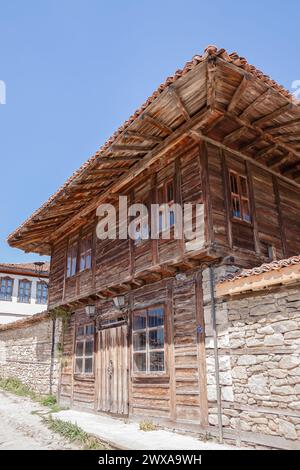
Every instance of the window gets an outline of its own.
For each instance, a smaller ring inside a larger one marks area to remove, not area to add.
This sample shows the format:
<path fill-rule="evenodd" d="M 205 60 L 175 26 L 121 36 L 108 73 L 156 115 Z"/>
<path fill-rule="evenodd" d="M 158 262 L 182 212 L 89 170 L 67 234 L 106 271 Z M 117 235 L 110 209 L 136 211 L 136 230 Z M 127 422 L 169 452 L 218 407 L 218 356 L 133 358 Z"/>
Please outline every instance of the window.
<path fill-rule="evenodd" d="M 133 371 L 136 373 L 143 373 L 147 374 L 156 373 L 160 373 L 165 371 L 165 329 L 164 324 L 165 322 L 164 307 L 155 307 L 133 313 L 133 336 L 132 340 L 133 348 Z"/>
<path fill-rule="evenodd" d="M 31 281 L 25 280 L 20 280 L 19 283 L 19 287 L 18 302 L 23 303 L 30 303 L 31 299 Z"/>
<path fill-rule="evenodd" d="M 72 244 L 71 244 L 68 249 L 67 260 L 67 277 L 70 277 L 75 275 L 77 270 L 77 257 L 78 243 L 76 242 Z"/>
<path fill-rule="evenodd" d="M 1 278 L 0 283 L 0 300 L 5 301 L 12 301 L 13 281 L 14 283 L 13 279 L 6 277 L 8 278 Z"/>
<path fill-rule="evenodd" d="M 141 211 L 136 219 L 135 244 L 137 245 L 143 241 L 148 240 L 149 238 L 149 216 L 150 210 L 148 201 L 143 201 L 138 204 L 142 204 L 148 210 L 144 211 L 146 210 Z"/>
<path fill-rule="evenodd" d="M 75 374 L 93 374 L 94 345 L 94 324 L 89 324 L 87 325 L 81 325 L 77 326 L 76 336 L 75 353 Z"/>
<path fill-rule="evenodd" d="M 92 258 L 92 236 L 91 234 L 82 238 L 80 242 L 80 271 L 86 270 L 91 268 Z"/>
<path fill-rule="evenodd" d="M 232 217 L 250 223 L 251 221 L 249 198 L 247 179 L 246 176 L 243 176 L 233 171 L 230 171 L 230 181 L 231 201 L 231 205 Z"/>
<path fill-rule="evenodd" d="M 173 180 L 169 180 L 158 188 L 158 204 L 162 205 L 163 204 L 168 204 L 169 208 L 173 205 L 174 201 L 174 184 Z M 164 211 L 160 211 L 159 216 L 159 233 L 163 232 L 174 226 L 175 219 L 174 212 L 169 210 L 167 213 Z"/>
<path fill-rule="evenodd" d="M 36 303 L 39 304 L 47 304 L 48 296 L 48 284 L 45 282 L 38 282 L 37 285 L 37 292 Z"/>

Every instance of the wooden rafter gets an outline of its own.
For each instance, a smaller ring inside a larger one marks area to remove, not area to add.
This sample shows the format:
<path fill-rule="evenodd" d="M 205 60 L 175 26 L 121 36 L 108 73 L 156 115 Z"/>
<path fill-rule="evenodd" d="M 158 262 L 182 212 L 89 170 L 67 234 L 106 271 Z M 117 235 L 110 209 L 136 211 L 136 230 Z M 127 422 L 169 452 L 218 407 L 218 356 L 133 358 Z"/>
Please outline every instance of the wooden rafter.
<path fill-rule="evenodd" d="M 245 75 L 242 79 L 241 83 L 240 84 L 236 90 L 228 106 L 227 111 L 235 114 L 236 107 L 243 95 L 250 82 L 250 77 L 249 75 Z"/>
<path fill-rule="evenodd" d="M 111 150 L 114 152 L 115 151 L 126 151 L 133 152 L 146 153 L 151 150 L 152 150 L 152 147 L 146 146 L 135 145 L 125 144 L 115 144 L 111 146 Z"/>
<path fill-rule="evenodd" d="M 133 137 L 138 139 L 142 141 L 148 141 L 156 143 L 160 143 L 163 139 L 162 137 L 136 131 L 127 130 L 124 134 L 124 137 Z"/>
<path fill-rule="evenodd" d="M 300 124 L 300 118 L 297 118 L 285 123 L 282 123 L 265 128 L 265 131 L 271 133 L 288 128 L 292 126 Z"/>
<path fill-rule="evenodd" d="M 267 147 L 260 150 L 254 155 L 254 159 L 257 161 L 263 161 L 265 158 L 266 157 L 275 151 L 278 147 L 276 144 L 271 144 L 267 146 Z"/>
<path fill-rule="evenodd" d="M 240 119 L 245 120 L 247 120 L 251 115 L 251 114 L 257 107 L 271 96 L 272 91 L 268 88 L 267 90 L 260 95 L 244 109 L 244 111 L 239 115 Z"/>
<path fill-rule="evenodd" d="M 293 108 L 293 104 L 289 103 L 285 105 L 261 118 L 258 119 L 253 122 L 253 125 L 260 127 L 269 121 L 270 121 L 278 117 Z"/>
<path fill-rule="evenodd" d="M 107 163 L 124 162 L 134 162 L 138 160 L 140 158 L 137 156 L 113 156 L 109 157 L 102 157 L 99 159 L 99 163 Z M 94 171 L 93 169 L 92 171 Z"/>
<path fill-rule="evenodd" d="M 245 130 L 248 128 L 244 127 L 240 127 L 224 137 L 223 142 L 223 143 L 228 144 L 233 142 L 236 140 L 240 139 L 245 132 Z"/>
<path fill-rule="evenodd" d="M 172 98 L 175 103 L 175 104 L 179 111 L 182 115 L 186 121 L 190 121 L 190 116 L 182 99 L 178 90 L 178 89 L 173 86 L 169 86 L 168 91 L 168 92 Z"/>
<path fill-rule="evenodd" d="M 165 124 L 158 119 L 151 116 L 147 113 L 144 113 L 141 118 L 143 121 L 147 122 L 157 128 L 165 134 L 167 135 L 171 135 L 173 131 L 170 127 Z"/>
<path fill-rule="evenodd" d="M 269 161 L 267 162 L 267 166 L 274 169 L 277 168 L 283 164 L 287 163 L 292 157 L 290 153 L 288 153 L 284 155 L 279 155 L 275 157 L 274 157 Z"/>

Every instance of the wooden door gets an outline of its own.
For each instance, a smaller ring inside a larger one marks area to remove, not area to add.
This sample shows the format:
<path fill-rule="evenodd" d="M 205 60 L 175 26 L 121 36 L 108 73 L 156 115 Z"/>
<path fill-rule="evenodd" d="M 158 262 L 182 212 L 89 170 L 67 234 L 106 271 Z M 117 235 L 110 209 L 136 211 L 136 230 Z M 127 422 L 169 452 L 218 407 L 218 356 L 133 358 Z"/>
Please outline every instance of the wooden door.
<path fill-rule="evenodd" d="M 118 415 L 128 415 L 128 348 L 127 325 L 126 324 L 105 329 L 99 331 L 99 339 L 97 359 L 98 359 L 97 369 L 98 373 L 97 385 L 98 393 L 98 411 L 107 412 Z"/>

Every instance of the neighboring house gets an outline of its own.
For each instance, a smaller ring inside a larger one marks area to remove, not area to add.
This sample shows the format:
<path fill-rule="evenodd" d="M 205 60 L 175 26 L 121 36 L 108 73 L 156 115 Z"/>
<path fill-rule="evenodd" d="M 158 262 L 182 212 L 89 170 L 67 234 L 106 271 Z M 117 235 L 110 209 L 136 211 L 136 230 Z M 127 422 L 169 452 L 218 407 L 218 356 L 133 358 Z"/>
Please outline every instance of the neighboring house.
<path fill-rule="evenodd" d="M 0 266 L 0 324 L 9 323 L 20 319 L 43 311 L 47 309 L 48 295 L 49 264 L 45 263 L 41 268 L 33 263 L 13 264 L 2 263 Z"/>
<path fill-rule="evenodd" d="M 246 401 L 247 386 L 235 389 L 230 369 L 239 359 L 230 343 L 239 336 L 237 321 L 235 338 L 229 335 L 226 305 L 214 298 L 215 285 L 220 276 L 243 267 L 250 268 L 277 258 L 286 258 L 300 253 L 300 108 L 290 93 L 236 54 L 210 46 L 202 56 L 196 56 L 173 76 L 168 78 L 137 112 L 49 200 L 9 237 L 9 245 L 51 257 L 49 310 L 65 309 L 70 315 L 64 335 L 62 368 L 59 390 L 60 404 L 139 419 L 153 420 L 170 427 L 222 435 L 223 426 L 230 428 L 227 437 L 236 440 L 240 437 L 239 414 L 243 406 L 259 416 L 262 410 L 270 414 L 274 403 L 269 403 L 267 384 L 262 379 L 263 401 L 254 398 L 260 393 L 260 378 L 254 375 L 251 401 Z M 96 235 L 97 217 L 96 211 L 101 202 L 117 205 L 118 195 L 128 196 L 130 202 L 159 203 L 198 203 L 201 222 L 194 239 L 135 239 L 99 240 Z M 254 341 L 243 352 L 253 365 L 257 359 L 257 375 L 262 361 L 269 361 L 275 350 L 277 355 L 291 354 L 286 348 L 270 344 L 271 352 Z M 255 442 L 262 445 L 268 429 L 257 426 Z M 247 365 L 236 373 L 247 374 Z M 251 336 L 251 320 L 246 328 Z M 291 410 L 299 428 L 300 421 Z M 250 348 L 254 359 L 246 355 Z M 300 404 L 296 392 L 293 399 Z M 285 434 L 276 428 L 273 433 Z M 239 313 L 231 311 L 232 318 Z"/>

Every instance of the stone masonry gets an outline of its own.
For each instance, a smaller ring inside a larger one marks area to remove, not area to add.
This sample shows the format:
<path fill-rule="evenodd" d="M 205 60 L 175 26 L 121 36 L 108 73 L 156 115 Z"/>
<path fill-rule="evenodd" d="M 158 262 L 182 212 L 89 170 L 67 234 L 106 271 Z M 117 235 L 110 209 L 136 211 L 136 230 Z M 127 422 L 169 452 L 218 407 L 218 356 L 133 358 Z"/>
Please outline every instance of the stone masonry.
<path fill-rule="evenodd" d="M 218 339 L 218 350 L 221 392 L 222 396 L 222 417 L 224 438 L 241 443 L 267 448 L 300 449 L 300 285 L 290 287 L 280 287 L 223 299 L 217 299 L 216 312 Z M 203 273 L 204 306 L 205 304 L 207 384 L 209 407 L 209 425 L 218 426 L 215 377 L 214 346 L 212 334 L 209 274 L 208 270 Z M 225 273 L 224 268 L 216 268 L 215 274 L 217 281 Z"/>
<path fill-rule="evenodd" d="M 0 378 L 17 378 L 35 392 L 42 394 L 57 394 L 59 367 L 59 344 L 61 332 L 61 323 L 56 321 L 55 331 L 54 358 L 51 358 L 52 345 L 53 323 L 49 316 L 43 316 L 39 315 L 0 327 Z M 41 318 L 35 321 L 35 317 Z"/>

